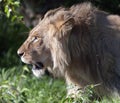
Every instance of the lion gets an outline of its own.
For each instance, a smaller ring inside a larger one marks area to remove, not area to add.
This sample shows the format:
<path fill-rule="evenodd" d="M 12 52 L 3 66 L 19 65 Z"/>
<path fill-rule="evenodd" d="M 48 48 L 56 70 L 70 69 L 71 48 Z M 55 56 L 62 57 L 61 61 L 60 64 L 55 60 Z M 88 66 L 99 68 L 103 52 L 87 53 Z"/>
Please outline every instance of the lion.
<path fill-rule="evenodd" d="M 120 17 L 117 15 L 113 15 L 106 12 L 99 10 L 90 3 L 87 2 L 75 5 L 69 8 L 60 7 L 56 9 L 48 11 L 45 15 L 43 19 L 31 30 L 28 37 L 21 47 L 19 48 L 17 52 L 21 59 L 24 63 L 33 65 L 32 72 L 38 77 L 44 74 L 46 67 L 50 73 L 57 77 L 60 77 L 64 79 L 68 85 L 72 84 L 80 88 L 83 88 L 88 85 L 95 84 L 100 84 L 96 87 L 96 92 L 101 96 L 106 95 L 110 96 L 116 94 L 119 96 L 120 92 Z M 70 95 L 72 90 L 68 90 L 68 95 Z"/>

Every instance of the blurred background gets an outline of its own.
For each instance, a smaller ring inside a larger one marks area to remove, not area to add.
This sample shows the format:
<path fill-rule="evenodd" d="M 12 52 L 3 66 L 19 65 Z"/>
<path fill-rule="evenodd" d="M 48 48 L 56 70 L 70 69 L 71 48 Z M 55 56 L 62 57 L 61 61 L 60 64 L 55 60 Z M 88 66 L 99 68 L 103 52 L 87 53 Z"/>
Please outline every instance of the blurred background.
<path fill-rule="evenodd" d="M 20 59 L 17 55 L 17 50 L 26 38 L 29 32 L 38 22 L 41 17 L 42 19 L 44 15 L 48 10 L 56 8 L 60 6 L 70 7 L 71 5 L 79 3 L 86 1 L 89 1 L 93 3 L 96 7 L 100 9 L 108 12 L 114 14 L 120 15 L 120 0 L 0 0 L 0 103 L 30 103 L 58 103 L 58 101 L 66 101 L 63 99 L 65 96 L 65 86 L 64 81 L 60 80 L 55 80 L 52 78 L 45 77 L 44 79 L 40 79 L 40 80 L 36 79 L 32 74 L 30 69 L 25 65 L 21 63 Z M 58 93 L 57 95 L 57 91 L 61 91 Z M 42 81 L 43 82 L 38 82 L 38 81 Z M 36 90 L 39 89 L 39 92 Z M 34 94 L 34 96 L 32 95 L 30 94 Z M 63 86 L 58 86 L 61 85 Z M 48 99 L 43 99 L 46 98 Z"/>

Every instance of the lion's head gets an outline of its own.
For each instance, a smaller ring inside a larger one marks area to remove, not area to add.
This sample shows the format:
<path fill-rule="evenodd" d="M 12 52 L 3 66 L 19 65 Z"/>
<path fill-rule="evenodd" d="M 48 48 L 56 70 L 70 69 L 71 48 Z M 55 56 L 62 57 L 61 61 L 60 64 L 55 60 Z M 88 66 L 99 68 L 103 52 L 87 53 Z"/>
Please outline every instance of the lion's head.
<path fill-rule="evenodd" d="M 54 69 L 58 68 L 60 69 L 64 69 L 65 64 L 67 66 L 70 60 L 69 53 L 69 51 L 66 49 L 68 45 L 67 46 L 65 42 L 68 42 L 67 37 L 68 35 L 69 37 L 69 32 L 71 31 L 73 23 L 74 23 L 72 16 L 69 11 L 63 8 L 57 8 L 59 9 L 52 10 L 47 13 L 44 18 L 40 21 L 38 25 L 31 30 L 28 37 L 21 47 L 19 48 L 18 53 L 18 54 L 21 58 L 22 62 L 26 63 L 27 64 L 32 64 L 33 66 L 33 72 L 38 78 L 40 73 L 41 76 L 41 73 L 44 74 L 44 70 L 49 67 Z M 62 41 L 65 45 L 62 45 L 61 42 Z M 66 53 L 67 51 L 68 53 Z M 64 40 L 65 39 L 67 40 Z M 62 71 L 63 73 L 63 70 Z"/>
<path fill-rule="evenodd" d="M 47 29 L 46 24 L 44 27 L 42 24 L 40 29 L 38 29 L 38 26 L 33 29 L 30 33 L 28 38 L 27 39 L 19 49 L 18 52 L 19 56 L 20 55 L 22 62 L 26 63 L 27 64 L 32 64 L 33 66 L 32 71 L 33 69 L 33 73 L 35 73 L 37 77 L 40 77 L 38 76 L 44 74 L 45 68 L 49 65 L 51 64 L 51 54 L 49 49 L 48 46 L 49 45 L 47 39 L 46 41 L 45 36 L 47 32 L 46 29 L 47 31 L 46 27 Z"/>

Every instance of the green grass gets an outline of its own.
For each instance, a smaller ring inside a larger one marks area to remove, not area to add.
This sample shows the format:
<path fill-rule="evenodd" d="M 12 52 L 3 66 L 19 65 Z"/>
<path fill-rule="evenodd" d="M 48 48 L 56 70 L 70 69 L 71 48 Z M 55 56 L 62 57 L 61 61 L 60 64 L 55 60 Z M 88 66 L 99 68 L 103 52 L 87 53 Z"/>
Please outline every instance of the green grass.
<path fill-rule="evenodd" d="M 65 97 L 66 94 L 64 82 L 60 80 L 55 80 L 51 78 L 45 77 L 44 77 L 40 79 L 35 78 L 29 70 L 24 66 L 25 67 L 19 67 L 9 68 L 9 69 L 5 71 L 4 67 L 1 71 L 0 76 L 0 103 L 55 103 L 62 102 Z"/>
<path fill-rule="evenodd" d="M 39 79 L 33 76 L 32 72 L 25 66 L 14 66 L 16 67 L 12 67 L 5 69 L 7 68 L 0 68 L 0 103 L 65 103 L 67 100 L 67 103 L 120 103 L 120 100 L 116 99 L 109 99 L 105 98 L 101 101 L 95 100 L 93 101 L 89 100 L 89 96 L 93 93 L 91 90 L 92 89 L 88 87 L 86 91 L 83 95 L 79 96 L 79 98 L 74 99 L 74 100 L 70 98 L 65 98 L 66 96 L 66 89 L 65 84 L 63 80 L 54 79 L 50 77 L 44 76 L 43 78 Z"/>

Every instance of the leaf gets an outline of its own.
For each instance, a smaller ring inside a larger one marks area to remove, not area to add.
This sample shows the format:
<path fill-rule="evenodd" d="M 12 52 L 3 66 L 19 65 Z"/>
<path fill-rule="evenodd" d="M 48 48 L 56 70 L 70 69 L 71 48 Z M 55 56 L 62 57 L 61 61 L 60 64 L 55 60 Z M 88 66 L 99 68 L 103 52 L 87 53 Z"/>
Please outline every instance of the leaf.
<path fill-rule="evenodd" d="M 24 92 L 28 91 L 29 93 L 29 89 L 28 88 L 24 88 L 20 91 L 23 92 Z"/>
<path fill-rule="evenodd" d="M 25 75 L 21 75 L 22 78 L 26 78 L 26 76 Z"/>
<path fill-rule="evenodd" d="M 19 6 L 20 2 L 16 1 L 15 0 L 14 5 Z"/>
<path fill-rule="evenodd" d="M 23 70 L 29 72 L 29 69 L 25 66 L 24 65 Z"/>
<path fill-rule="evenodd" d="M 10 12 L 12 11 L 11 7 L 10 9 L 8 5 L 6 5 L 5 8 L 5 12 L 7 17 L 9 18 L 10 16 Z"/>
<path fill-rule="evenodd" d="M 17 15 L 14 15 L 11 20 L 13 21 L 11 22 L 15 21 L 16 18 L 17 20 Z"/>
<path fill-rule="evenodd" d="M 9 12 L 8 11 L 8 5 L 6 5 L 5 8 L 5 13 Z"/>

